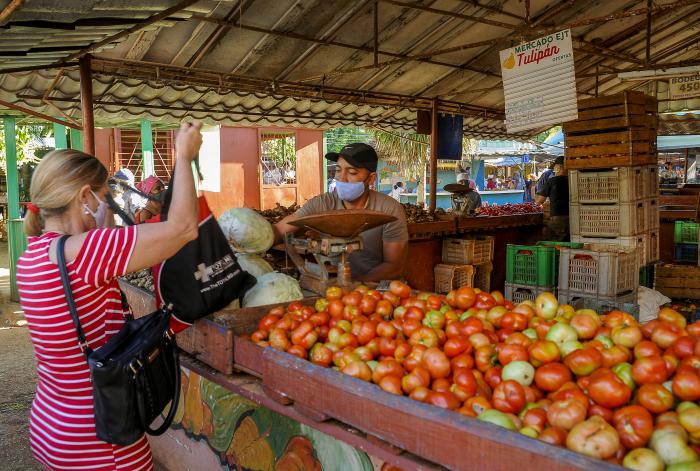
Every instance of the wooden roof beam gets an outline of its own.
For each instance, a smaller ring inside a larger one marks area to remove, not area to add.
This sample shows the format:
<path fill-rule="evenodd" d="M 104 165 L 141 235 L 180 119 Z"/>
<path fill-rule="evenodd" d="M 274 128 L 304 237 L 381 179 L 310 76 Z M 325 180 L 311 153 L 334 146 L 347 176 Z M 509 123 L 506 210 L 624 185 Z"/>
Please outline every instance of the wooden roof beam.
<path fill-rule="evenodd" d="M 24 0 L 11 0 L 0 12 L 0 24 L 6 22 L 12 15 L 24 2 Z"/>
<path fill-rule="evenodd" d="M 81 126 L 71 122 L 63 121 L 46 114 L 32 110 L 28 108 L 12 103 L 0 99 L 0 106 L 10 109 L 51 122 L 59 124 L 78 130 L 82 130 Z M 35 98 L 41 101 L 42 97 L 39 96 Z"/>

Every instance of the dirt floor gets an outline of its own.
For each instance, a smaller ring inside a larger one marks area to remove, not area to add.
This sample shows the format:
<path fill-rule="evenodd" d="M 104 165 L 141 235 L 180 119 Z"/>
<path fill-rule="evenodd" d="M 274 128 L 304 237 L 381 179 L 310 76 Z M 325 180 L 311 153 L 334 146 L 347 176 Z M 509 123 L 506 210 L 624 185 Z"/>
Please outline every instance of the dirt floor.
<path fill-rule="evenodd" d="M 8 250 L 6 242 L 0 242 L 0 470 L 5 471 L 41 471 L 42 469 L 33 458 L 29 447 L 28 434 L 28 417 L 35 389 L 36 376 L 34 355 L 27 328 L 19 304 L 10 301 Z M 166 467 L 156 464 L 156 471 L 167 471 Z"/>

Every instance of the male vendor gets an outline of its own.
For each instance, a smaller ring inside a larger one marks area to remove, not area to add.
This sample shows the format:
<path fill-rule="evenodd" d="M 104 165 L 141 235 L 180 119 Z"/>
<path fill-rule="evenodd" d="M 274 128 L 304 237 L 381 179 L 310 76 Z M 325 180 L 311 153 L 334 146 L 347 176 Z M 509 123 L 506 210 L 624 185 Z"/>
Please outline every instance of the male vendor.
<path fill-rule="evenodd" d="M 398 279 L 403 277 L 408 250 L 408 233 L 404 210 L 399 202 L 387 195 L 370 188 L 376 179 L 378 156 L 372 147 L 363 143 L 353 143 L 345 146 L 337 153 L 326 153 L 326 159 L 337 163 L 335 174 L 336 185 L 334 192 L 321 194 L 311 199 L 294 214 L 273 225 L 277 242 L 282 242 L 285 233 L 300 230 L 286 222 L 289 218 L 307 216 L 327 211 L 351 209 L 370 209 L 394 216 L 396 220 L 360 233 L 364 249 L 350 253 L 349 258 L 353 280 L 377 282 L 383 280 Z"/>

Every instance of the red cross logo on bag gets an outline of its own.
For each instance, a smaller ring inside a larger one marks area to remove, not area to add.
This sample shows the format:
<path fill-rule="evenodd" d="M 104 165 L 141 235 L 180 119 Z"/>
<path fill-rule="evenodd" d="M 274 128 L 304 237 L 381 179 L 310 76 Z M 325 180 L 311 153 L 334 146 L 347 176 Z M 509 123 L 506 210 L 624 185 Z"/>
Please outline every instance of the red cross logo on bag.
<path fill-rule="evenodd" d="M 213 272 L 213 267 L 208 267 L 202 263 L 197 266 L 198 270 L 194 274 L 195 279 L 204 283 L 210 281 L 210 276 Z"/>

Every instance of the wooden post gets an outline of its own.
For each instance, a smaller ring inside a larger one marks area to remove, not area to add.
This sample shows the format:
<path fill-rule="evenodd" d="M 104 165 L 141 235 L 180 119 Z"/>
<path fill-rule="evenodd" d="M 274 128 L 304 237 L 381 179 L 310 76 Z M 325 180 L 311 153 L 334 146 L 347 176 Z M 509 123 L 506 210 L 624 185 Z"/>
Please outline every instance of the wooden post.
<path fill-rule="evenodd" d="M 80 78 L 80 87 L 81 103 L 83 131 L 82 136 L 82 145 L 83 151 L 91 155 L 95 155 L 95 141 L 94 126 L 93 103 L 92 75 L 91 66 L 91 60 L 89 55 L 85 55 L 79 60 Z"/>
<path fill-rule="evenodd" d="M 55 148 L 58 149 L 67 149 L 68 147 L 67 139 L 66 134 L 66 126 L 58 124 L 53 125 L 54 130 Z"/>
<path fill-rule="evenodd" d="M 6 165 L 5 172 L 7 180 L 8 218 L 7 223 L 10 275 L 11 300 L 16 301 L 20 300 L 16 284 L 16 264 L 19 258 L 26 247 L 26 238 L 23 231 L 23 222 L 20 218 L 19 191 L 19 180 L 17 164 L 17 156 L 16 135 L 15 118 L 7 116 L 3 118 L 6 159 Z"/>
<path fill-rule="evenodd" d="M 142 118 L 141 123 L 141 134 L 142 156 L 143 165 L 142 166 L 142 179 L 155 174 L 153 152 L 153 145 L 152 126 L 150 121 Z"/>
<path fill-rule="evenodd" d="M 432 213 L 436 210 L 437 196 L 437 176 L 438 172 L 437 167 L 438 127 L 438 99 L 434 98 L 432 102 L 431 117 L 431 132 L 430 155 L 430 191 L 429 212 Z"/>

